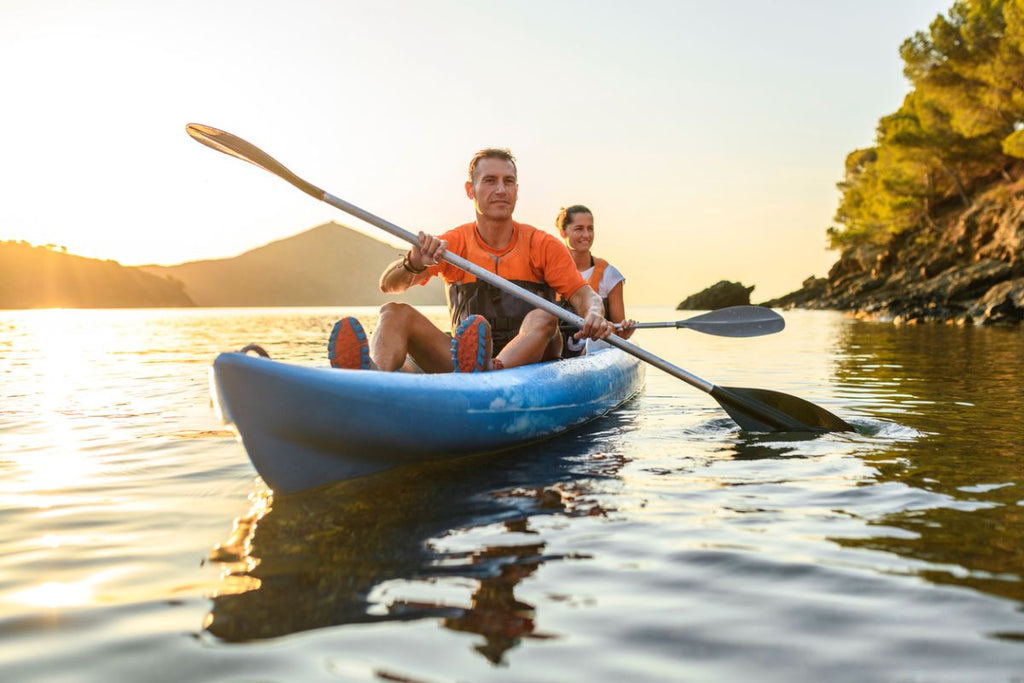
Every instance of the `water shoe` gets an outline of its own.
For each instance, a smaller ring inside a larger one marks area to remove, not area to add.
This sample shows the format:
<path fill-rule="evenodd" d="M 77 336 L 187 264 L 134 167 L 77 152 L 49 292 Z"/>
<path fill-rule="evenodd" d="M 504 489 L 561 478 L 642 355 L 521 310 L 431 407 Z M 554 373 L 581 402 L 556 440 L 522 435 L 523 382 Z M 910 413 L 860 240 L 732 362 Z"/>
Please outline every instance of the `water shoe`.
<path fill-rule="evenodd" d="M 453 337 L 451 345 L 452 360 L 455 372 L 483 372 L 490 369 L 492 347 L 490 325 L 484 317 L 479 315 L 471 315 L 459 324 Z"/>
<path fill-rule="evenodd" d="M 368 339 L 362 326 L 356 318 L 350 316 L 340 320 L 333 326 L 328 345 L 328 355 L 331 367 L 345 369 L 372 369 L 373 365 L 370 358 Z"/>

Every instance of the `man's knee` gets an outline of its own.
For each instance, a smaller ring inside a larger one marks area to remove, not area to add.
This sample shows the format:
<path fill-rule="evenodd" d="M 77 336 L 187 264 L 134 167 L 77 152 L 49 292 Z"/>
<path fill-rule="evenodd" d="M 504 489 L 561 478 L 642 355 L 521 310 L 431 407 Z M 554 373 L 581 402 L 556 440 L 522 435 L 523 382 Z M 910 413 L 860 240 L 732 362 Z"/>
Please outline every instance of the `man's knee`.
<path fill-rule="evenodd" d="M 413 307 L 405 303 L 392 301 L 384 304 L 379 310 L 381 317 L 404 317 L 408 316 L 410 312 L 414 310 Z"/>
<path fill-rule="evenodd" d="M 398 302 L 387 302 L 380 309 L 379 325 L 388 328 L 399 328 L 408 329 L 412 322 L 414 316 L 418 313 L 415 308 L 406 303 Z"/>
<path fill-rule="evenodd" d="M 534 309 L 527 314 L 524 319 L 523 327 L 532 330 L 536 330 L 547 335 L 554 335 L 558 330 L 558 318 L 548 312 L 538 309 Z"/>

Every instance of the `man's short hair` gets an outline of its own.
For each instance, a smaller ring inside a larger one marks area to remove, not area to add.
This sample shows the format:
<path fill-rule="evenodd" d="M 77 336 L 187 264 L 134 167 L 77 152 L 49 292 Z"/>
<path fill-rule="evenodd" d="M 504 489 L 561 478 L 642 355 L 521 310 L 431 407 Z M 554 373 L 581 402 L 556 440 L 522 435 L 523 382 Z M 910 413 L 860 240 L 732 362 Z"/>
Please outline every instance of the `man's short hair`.
<path fill-rule="evenodd" d="M 510 150 L 503 148 L 485 148 L 477 152 L 470 161 L 468 171 L 468 177 L 471 184 L 474 182 L 474 175 L 476 167 L 480 160 L 487 158 L 494 158 L 503 160 L 511 163 L 517 175 L 518 172 L 515 159 Z"/>

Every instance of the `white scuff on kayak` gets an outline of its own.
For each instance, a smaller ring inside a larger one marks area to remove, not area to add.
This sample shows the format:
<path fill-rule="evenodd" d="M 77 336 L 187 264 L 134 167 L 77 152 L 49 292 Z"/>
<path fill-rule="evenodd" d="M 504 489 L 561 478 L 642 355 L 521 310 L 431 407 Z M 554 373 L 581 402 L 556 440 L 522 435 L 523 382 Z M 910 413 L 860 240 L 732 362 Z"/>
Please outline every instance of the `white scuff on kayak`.
<path fill-rule="evenodd" d="M 393 373 L 301 366 L 236 352 L 220 354 L 213 363 L 211 382 L 214 401 L 225 424 L 233 424 L 257 472 L 276 493 L 287 494 L 420 461 L 500 451 L 556 435 L 606 414 L 639 392 L 643 386 L 645 363 L 617 349 L 604 348 L 575 359 L 536 364 L 496 372 L 431 374 Z"/>

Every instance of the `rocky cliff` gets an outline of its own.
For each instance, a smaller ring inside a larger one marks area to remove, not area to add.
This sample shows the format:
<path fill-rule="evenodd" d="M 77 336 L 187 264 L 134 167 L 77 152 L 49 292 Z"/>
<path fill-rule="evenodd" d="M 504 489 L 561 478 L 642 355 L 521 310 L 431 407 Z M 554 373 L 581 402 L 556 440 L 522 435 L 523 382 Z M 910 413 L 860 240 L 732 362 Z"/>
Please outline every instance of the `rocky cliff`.
<path fill-rule="evenodd" d="M 866 319 L 899 323 L 946 322 L 961 324 L 1016 324 L 1024 320 L 1024 180 L 999 183 L 978 194 L 966 207 L 958 202 L 946 209 L 930 222 L 894 236 L 887 244 L 862 244 L 846 249 L 825 278 L 808 277 L 800 290 L 763 304 L 767 306 L 846 310 Z"/>

